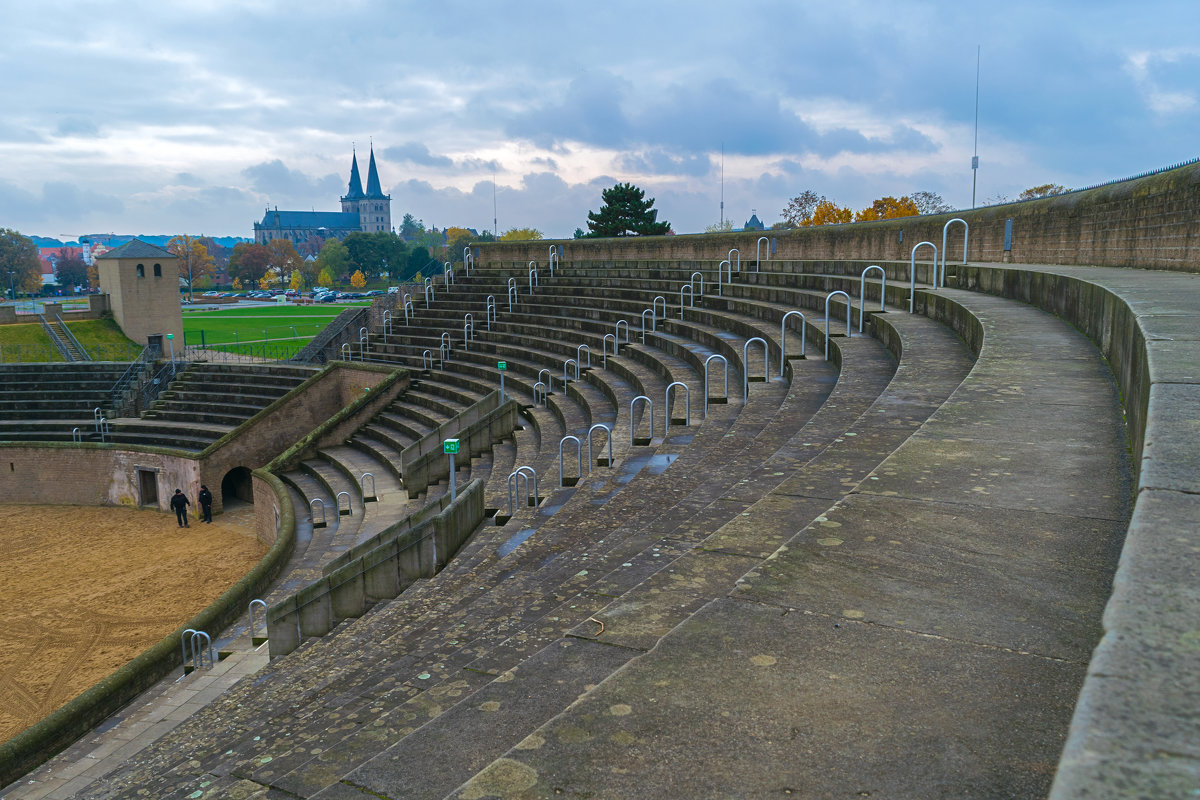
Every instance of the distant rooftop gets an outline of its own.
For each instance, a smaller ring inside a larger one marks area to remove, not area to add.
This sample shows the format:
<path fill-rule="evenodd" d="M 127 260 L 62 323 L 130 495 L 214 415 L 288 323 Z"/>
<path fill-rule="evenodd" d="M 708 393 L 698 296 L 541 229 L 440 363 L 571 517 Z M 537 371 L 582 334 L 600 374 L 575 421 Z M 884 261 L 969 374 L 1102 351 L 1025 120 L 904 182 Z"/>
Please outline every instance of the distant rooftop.
<path fill-rule="evenodd" d="M 97 258 L 108 259 L 131 258 L 175 258 L 174 253 L 136 238 L 120 246 L 97 256 Z"/>

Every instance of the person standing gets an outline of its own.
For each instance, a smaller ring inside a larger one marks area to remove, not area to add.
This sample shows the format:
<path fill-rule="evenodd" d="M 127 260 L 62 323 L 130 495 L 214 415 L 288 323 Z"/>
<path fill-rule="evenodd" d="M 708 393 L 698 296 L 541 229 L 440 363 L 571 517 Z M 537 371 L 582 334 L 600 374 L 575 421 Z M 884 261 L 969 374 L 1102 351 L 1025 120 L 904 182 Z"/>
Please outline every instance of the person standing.
<path fill-rule="evenodd" d="M 213 497 L 206 485 L 202 485 L 198 496 L 198 500 L 202 516 L 202 521 L 206 523 L 211 523 L 212 519 L 211 507 L 212 508 Z"/>
<path fill-rule="evenodd" d="M 170 507 L 176 512 L 178 525 L 180 527 L 189 527 L 187 513 L 187 507 L 191 503 L 180 489 L 176 489 L 174 494 L 170 501 Z"/>

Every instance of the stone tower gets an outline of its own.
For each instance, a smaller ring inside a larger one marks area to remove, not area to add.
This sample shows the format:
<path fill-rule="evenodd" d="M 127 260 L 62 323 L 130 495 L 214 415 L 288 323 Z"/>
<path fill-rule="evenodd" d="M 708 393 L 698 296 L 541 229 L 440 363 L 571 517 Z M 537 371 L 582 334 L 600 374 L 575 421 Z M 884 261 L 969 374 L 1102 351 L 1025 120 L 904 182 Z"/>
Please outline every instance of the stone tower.
<path fill-rule="evenodd" d="M 342 213 L 358 213 L 361 230 L 367 232 L 391 231 L 390 216 L 390 195 L 385 195 L 382 191 L 372 145 L 370 155 L 366 193 L 363 189 L 355 153 L 352 159 L 352 166 L 347 195 L 341 197 Z"/>
<path fill-rule="evenodd" d="M 96 258 L 101 291 L 109 296 L 109 303 L 116 322 L 129 339 L 167 353 L 170 349 L 165 335 L 173 333 L 175 353 L 180 353 L 184 345 L 183 338 L 178 258 L 169 251 L 134 238 L 122 246 L 106 252 Z"/>

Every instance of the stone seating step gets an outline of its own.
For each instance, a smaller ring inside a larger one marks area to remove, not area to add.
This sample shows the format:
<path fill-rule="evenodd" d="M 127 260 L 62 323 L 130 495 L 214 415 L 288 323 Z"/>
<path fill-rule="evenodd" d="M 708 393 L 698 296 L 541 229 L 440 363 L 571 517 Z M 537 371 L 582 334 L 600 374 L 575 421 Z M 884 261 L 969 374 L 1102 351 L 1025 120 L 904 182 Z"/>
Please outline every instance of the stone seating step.
<path fill-rule="evenodd" d="M 349 778 L 352 782 L 370 787 L 376 790 L 385 782 L 394 790 L 398 773 L 396 767 L 400 761 L 412 754 L 410 747 L 420 747 L 423 737 L 419 735 L 410 740 L 408 738 L 390 748 L 387 752 L 353 773 Z M 685 581 L 681 583 L 675 570 L 659 570 L 653 573 L 654 577 L 647 579 L 648 583 L 656 578 L 662 578 L 655 590 L 669 596 L 664 598 L 661 603 L 654 604 L 654 610 L 646 612 L 645 616 L 654 619 L 656 625 L 659 618 L 656 614 L 661 615 L 665 612 L 668 616 L 672 613 L 681 613 L 675 607 L 681 598 L 681 594 L 676 587 L 685 588 L 682 596 L 686 597 L 687 592 L 695 588 L 692 584 L 700 578 L 702 572 L 691 568 L 683 577 Z M 748 568 L 749 560 L 743 557 L 734 567 L 732 575 L 739 575 Z M 597 627 L 594 623 L 585 624 L 586 631 L 573 633 L 576 636 L 591 636 Z M 611 581 L 605 595 L 615 591 L 619 581 L 614 577 L 606 577 L 605 581 Z M 526 732 L 510 732 L 517 738 L 509 741 L 510 746 L 520 740 Z M 479 661 L 472 666 L 476 669 L 483 669 L 489 666 L 488 661 Z M 646 604 L 645 598 L 629 600 L 629 606 L 637 607 L 639 602 Z M 639 650 L 644 649 L 644 641 L 625 645 Z M 469 776 L 456 773 L 450 777 L 458 777 L 452 786 Z M 668 630 L 672 627 L 668 619 L 660 624 Z M 666 550 L 668 545 L 667 540 L 662 540 L 662 549 Z M 821 498 L 822 507 L 827 506 L 826 498 Z M 596 619 L 604 619 L 604 617 L 593 614 Z M 620 579 L 628 583 L 628 576 Z M 445 773 L 434 771 L 439 777 Z M 495 755 L 500 755 L 494 750 L 488 750 Z M 425 796 L 418 792 L 415 796 Z M 441 796 L 435 793 L 428 796 Z M 682 560 L 687 555 L 680 555 Z M 876 421 L 867 417 L 872 423 Z M 438 726 L 435 722 L 433 730 Z M 325 761 L 330 758 L 326 754 Z M 487 747 L 481 743 L 480 747 Z"/>
<path fill-rule="evenodd" d="M 1021 304 L 977 296 L 954 299 L 972 310 L 986 331 L 977 367 L 936 413 L 819 522 L 796 533 L 773 558 L 745 576 L 730 599 L 718 599 L 676 628 L 635 666 L 534 734 L 542 750 L 504 753 L 509 774 L 554 774 L 554 786 L 573 795 L 603 769 L 606 788 L 619 795 L 632 788 L 618 773 L 629 765 L 627 754 L 610 746 L 616 728 L 602 711 L 615 697 L 639 710 L 638 734 L 654 741 L 659 764 L 698 763 L 717 757 L 744 782 L 764 774 L 749 762 L 771 763 L 782 785 L 807 786 L 817 795 L 844 793 L 847 775 L 877 774 L 897 796 L 1045 796 L 1097 628 L 1124 522 L 1119 484 L 1121 426 L 1111 379 L 1095 351 L 1069 326 Z M 733 678 L 743 687 L 742 703 L 729 696 L 704 706 L 702 719 L 689 711 L 673 714 L 669 727 L 648 703 L 646 688 L 666 679 L 715 687 Z M 730 732 L 725 715 L 760 720 L 764 730 L 788 731 L 782 721 L 795 713 L 812 722 L 796 737 L 763 735 L 742 760 L 721 743 Z M 1052 450 L 1062 457 L 1061 468 L 1032 487 L 1023 466 Z M 670 784 L 681 792 L 733 790 L 710 771 L 703 787 L 689 775 Z M 902 727 L 878 719 L 879 704 L 902 709 Z M 652 765 L 638 773 L 639 789 L 668 777 Z M 794 687 L 789 700 L 769 690 L 761 679 Z M 739 638 L 739 666 L 725 638 L 735 631 Z M 752 653 L 762 667 L 745 666 Z M 780 640 L 799 643 L 782 652 Z M 969 440 L 974 456 L 959 449 Z"/>
<path fill-rule="evenodd" d="M 723 408 L 722 410 L 724 410 Z"/>

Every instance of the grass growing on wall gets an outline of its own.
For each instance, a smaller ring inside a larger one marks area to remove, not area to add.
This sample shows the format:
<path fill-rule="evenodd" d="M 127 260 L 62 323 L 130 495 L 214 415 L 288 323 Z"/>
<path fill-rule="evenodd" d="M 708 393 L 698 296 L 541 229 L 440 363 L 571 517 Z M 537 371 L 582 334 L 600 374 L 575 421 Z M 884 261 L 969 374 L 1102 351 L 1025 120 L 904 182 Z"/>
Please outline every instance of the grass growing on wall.
<path fill-rule="evenodd" d="M 70 322 L 66 324 L 72 333 L 84 347 L 123 345 L 134 347 L 139 346 L 126 336 L 113 319 L 98 319 Z"/>
<path fill-rule="evenodd" d="M 64 359 L 54 346 L 40 323 L 22 323 L 9 325 L 0 325 L 0 363 L 8 363 L 42 361 L 63 361 Z"/>

